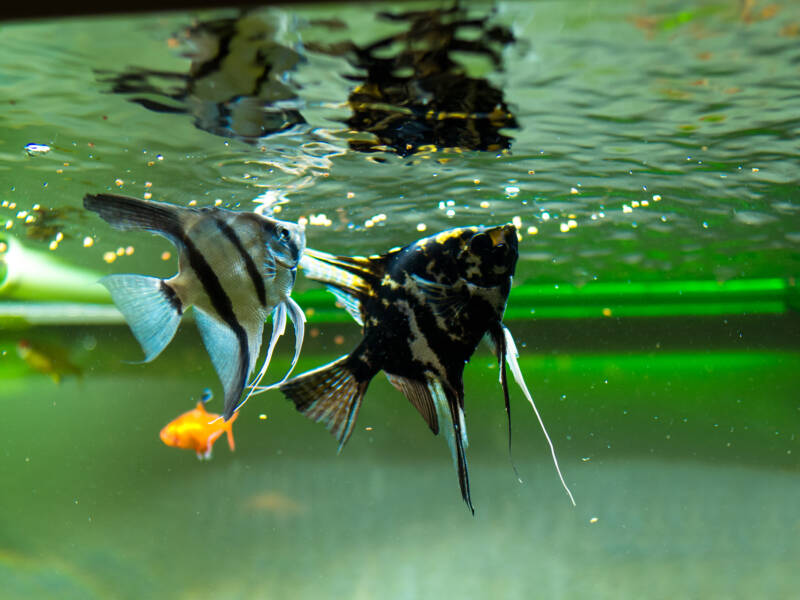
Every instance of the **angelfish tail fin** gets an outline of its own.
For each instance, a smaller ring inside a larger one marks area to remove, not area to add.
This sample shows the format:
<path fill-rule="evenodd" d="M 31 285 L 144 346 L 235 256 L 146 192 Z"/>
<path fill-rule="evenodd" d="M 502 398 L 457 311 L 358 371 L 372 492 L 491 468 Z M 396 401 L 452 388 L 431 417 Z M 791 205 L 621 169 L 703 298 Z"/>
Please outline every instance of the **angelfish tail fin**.
<path fill-rule="evenodd" d="M 369 380 L 359 381 L 347 364 L 351 355 L 346 355 L 331 363 L 283 382 L 278 388 L 294 403 L 297 410 L 314 421 L 323 423 L 339 443 L 339 452 L 351 435 Z"/>
<path fill-rule="evenodd" d="M 474 509 L 471 499 L 468 469 L 465 450 L 468 444 L 463 410 L 459 399 L 452 393 L 448 394 L 438 379 L 429 376 L 428 386 L 437 416 L 439 430 L 444 432 L 457 471 L 462 498 L 474 516 Z"/>
<path fill-rule="evenodd" d="M 533 409 L 550 449 L 555 468 L 562 485 L 574 507 L 576 504 L 574 498 L 562 475 L 558 462 L 553 444 L 547 431 L 542 418 L 525 383 L 519 364 L 517 360 L 518 354 L 515 343 L 511 334 L 507 327 L 502 324 L 503 338 L 505 342 L 505 357 L 515 380 L 520 387 Z"/>
<path fill-rule="evenodd" d="M 183 305 L 173 289 L 165 282 L 159 278 L 132 274 L 116 274 L 101 278 L 100 283 L 108 289 L 114 302 L 127 321 L 133 334 L 139 342 L 145 354 L 144 362 L 149 362 L 156 358 L 174 337 L 183 311 Z"/>

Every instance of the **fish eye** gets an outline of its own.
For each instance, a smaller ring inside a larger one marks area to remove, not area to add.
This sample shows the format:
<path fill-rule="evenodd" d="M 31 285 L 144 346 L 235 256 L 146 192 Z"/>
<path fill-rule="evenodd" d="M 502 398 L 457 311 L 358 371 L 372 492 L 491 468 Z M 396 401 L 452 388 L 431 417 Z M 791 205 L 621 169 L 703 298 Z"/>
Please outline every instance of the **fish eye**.
<path fill-rule="evenodd" d="M 488 252 L 490 249 L 492 244 L 490 236 L 484 233 L 481 233 L 474 235 L 470 242 L 470 250 L 475 253 L 482 254 Z"/>
<path fill-rule="evenodd" d="M 279 232 L 279 237 L 282 242 L 287 242 L 289 241 L 291 236 L 289 230 L 286 228 L 282 227 Z"/>

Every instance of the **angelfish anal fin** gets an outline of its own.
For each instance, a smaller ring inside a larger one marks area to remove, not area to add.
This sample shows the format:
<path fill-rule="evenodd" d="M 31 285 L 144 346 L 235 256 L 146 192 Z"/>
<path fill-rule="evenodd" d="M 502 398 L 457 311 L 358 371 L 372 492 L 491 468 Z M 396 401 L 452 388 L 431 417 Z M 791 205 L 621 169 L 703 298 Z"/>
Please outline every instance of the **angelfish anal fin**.
<path fill-rule="evenodd" d="M 428 377 L 428 387 L 435 406 L 440 431 L 444 432 L 457 471 L 462 498 L 474 516 L 474 509 L 471 499 L 468 470 L 465 449 L 468 445 L 465 421 L 461 403 L 454 393 L 448 393 L 440 381 L 434 377 Z"/>
<path fill-rule="evenodd" d="M 245 386 L 249 370 L 249 358 L 242 352 L 242 348 L 239 338 L 233 330 L 225 324 L 215 319 L 202 310 L 194 307 L 196 322 L 205 346 L 222 384 L 224 392 L 224 416 L 227 421 L 235 410 Z"/>
<path fill-rule="evenodd" d="M 437 414 L 436 407 L 429 388 L 427 384 L 415 380 L 386 373 L 387 377 L 394 387 L 398 389 L 417 410 L 425 420 L 434 435 L 439 433 L 439 420 Z"/>

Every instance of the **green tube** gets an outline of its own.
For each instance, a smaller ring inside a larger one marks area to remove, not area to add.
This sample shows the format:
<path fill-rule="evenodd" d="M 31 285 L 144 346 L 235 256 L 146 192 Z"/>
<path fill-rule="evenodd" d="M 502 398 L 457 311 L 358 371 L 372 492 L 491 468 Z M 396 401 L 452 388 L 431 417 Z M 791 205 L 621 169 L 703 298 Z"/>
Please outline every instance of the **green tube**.
<path fill-rule="evenodd" d="M 14 238 L 8 235 L 0 235 L 0 248 L 5 249 L 0 254 L 0 300 L 23 300 L 39 302 L 65 302 L 106 304 L 111 302 L 110 295 L 104 287 L 97 283 L 100 275 L 91 271 L 71 266 L 48 254 L 27 248 Z"/>

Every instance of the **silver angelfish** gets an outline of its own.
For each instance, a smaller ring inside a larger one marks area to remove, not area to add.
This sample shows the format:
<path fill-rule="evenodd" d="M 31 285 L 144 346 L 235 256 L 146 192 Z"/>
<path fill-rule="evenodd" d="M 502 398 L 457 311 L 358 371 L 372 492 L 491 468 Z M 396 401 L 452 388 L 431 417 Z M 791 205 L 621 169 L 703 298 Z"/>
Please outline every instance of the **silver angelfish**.
<path fill-rule="evenodd" d="M 150 362 L 158 356 L 173 338 L 184 311 L 191 305 L 205 346 L 224 389 L 224 420 L 228 420 L 259 386 L 266 372 L 277 340 L 285 331 L 287 313 L 293 322 L 295 334 L 295 353 L 289 370 L 281 381 L 286 379 L 296 364 L 304 336 L 305 314 L 290 296 L 296 277 L 296 268 L 305 249 L 305 231 L 300 225 L 265 217 L 255 213 L 217 208 L 193 208 L 111 194 L 86 194 L 83 207 L 96 213 L 113 227 L 123 230 L 145 230 L 168 238 L 179 249 L 179 271 L 169 279 L 133 274 L 117 274 L 104 277 L 101 281 L 124 316 L 145 354 L 144 362 Z M 264 362 L 252 381 L 248 381 L 260 353 L 265 321 L 271 312 L 272 316 L 272 333 Z M 242 401 L 242 395 L 246 387 L 250 390 Z"/>

